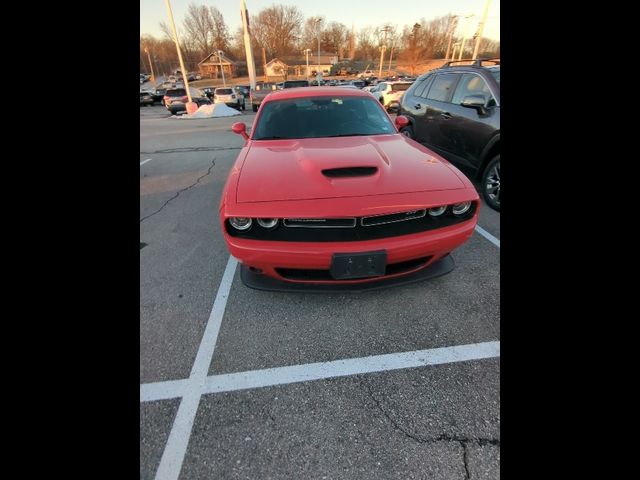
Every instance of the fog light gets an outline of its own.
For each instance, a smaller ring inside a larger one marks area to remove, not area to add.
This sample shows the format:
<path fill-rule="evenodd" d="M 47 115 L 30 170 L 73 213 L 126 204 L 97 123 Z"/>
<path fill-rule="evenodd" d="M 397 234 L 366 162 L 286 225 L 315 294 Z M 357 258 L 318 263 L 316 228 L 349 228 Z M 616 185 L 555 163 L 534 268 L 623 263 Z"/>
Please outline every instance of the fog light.
<path fill-rule="evenodd" d="M 252 219 L 250 218 L 238 217 L 230 217 L 229 220 L 231 226 L 238 230 L 242 231 L 246 230 L 250 228 L 252 224 Z"/>
<path fill-rule="evenodd" d="M 276 227 L 278 223 L 278 219 L 276 218 L 259 218 L 258 220 L 257 218 L 257 223 L 262 227 L 266 229 L 272 229 Z"/>
<path fill-rule="evenodd" d="M 471 206 L 471 202 L 462 202 L 464 203 L 455 204 L 453 205 L 452 210 L 454 215 L 462 215 L 469 211 L 469 210 Z"/>
<path fill-rule="evenodd" d="M 447 207 L 448 206 L 439 206 L 441 207 L 437 207 L 431 208 L 429 210 L 429 215 L 435 217 L 437 217 L 441 215 L 446 211 Z"/>

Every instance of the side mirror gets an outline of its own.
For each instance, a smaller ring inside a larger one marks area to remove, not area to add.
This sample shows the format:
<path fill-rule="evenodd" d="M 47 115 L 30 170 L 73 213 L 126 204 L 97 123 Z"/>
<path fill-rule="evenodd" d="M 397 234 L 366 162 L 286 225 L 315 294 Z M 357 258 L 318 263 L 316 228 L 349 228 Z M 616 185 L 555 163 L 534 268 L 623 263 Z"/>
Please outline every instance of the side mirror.
<path fill-rule="evenodd" d="M 242 135 L 246 141 L 249 138 L 246 132 L 246 124 L 243 122 L 237 122 L 233 124 L 231 128 L 233 132 L 234 133 Z"/>
<path fill-rule="evenodd" d="M 486 105 L 486 100 L 484 95 L 469 95 L 464 98 L 461 104 L 461 106 L 468 108 L 472 108 L 477 110 L 478 114 L 485 115 L 487 112 L 485 105 Z"/>
<path fill-rule="evenodd" d="M 395 125 L 396 125 L 398 129 L 400 129 L 408 125 L 409 124 L 409 120 L 406 116 L 402 115 L 400 115 L 396 117 L 395 121 Z"/>

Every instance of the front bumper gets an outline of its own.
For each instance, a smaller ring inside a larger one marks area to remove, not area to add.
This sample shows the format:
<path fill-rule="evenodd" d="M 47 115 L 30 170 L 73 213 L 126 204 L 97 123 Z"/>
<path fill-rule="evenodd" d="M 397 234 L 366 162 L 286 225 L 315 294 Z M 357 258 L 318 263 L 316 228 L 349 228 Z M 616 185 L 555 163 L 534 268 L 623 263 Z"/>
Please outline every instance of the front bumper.
<path fill-rule="evenodd" d="M 472 218 L 462 223 L 434 230 L 401 236 L 354 242 L 288 242 L 241 239 L 224 234 L 230 253 L 244 265 L 261 274 L 285 283 L 341 285 L 374 283 L 415 273 L 436 263 L 469 239 L 473 233 L 477 220 L 477 213 Z M 355 253 L 383 250 L 387 253 L 387 270 L 395 272 L 383 276 L 360 279 L 336 280 L 320 276 L 312 276 L 307 279 L 302 275 L 286 275 L 281 272 L 298 271 L 329 271 L 334 253 Z M 411 264 L 412 260 L 423 260 L 415 263 L 414 267 L 398 271 L 389 266 L 401 264 Z"/>

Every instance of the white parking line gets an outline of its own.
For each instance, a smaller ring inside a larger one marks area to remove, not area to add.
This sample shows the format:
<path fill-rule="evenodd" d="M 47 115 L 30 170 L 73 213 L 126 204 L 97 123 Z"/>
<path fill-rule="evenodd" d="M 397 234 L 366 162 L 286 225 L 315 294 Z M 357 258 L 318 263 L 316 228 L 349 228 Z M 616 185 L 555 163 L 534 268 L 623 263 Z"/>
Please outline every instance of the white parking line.
<path fill-rule="evenodd" d="M 147 159 L 142 162 L 140 162 L 140 166 L 141 166 L 146 163 L 152 160 L 150 157 L 149 159 Z"/>
<path fill-rule="evenodd" d="M 499 248 L 500 248 L 500 240 L 495 237 L 478 225 L 476 225 L 475 230 L 480 234 L 491 242 Z"/>
<path fill-rule="evenodd" d="M 201 389 L 200 394 L 218 393 L 325 379 L 403 369 L 500 357 L 500 341 L 487 342 L 373 356 L 265 369 L 209 376 Z M 141 385 L 140 401 L 156 401 L 180 397 L 188 386 L 188 380 L 179 380 Z"/>
<path fill-rule="evenodd" d="M 183 395 L 155 477 L 156 480 L 175 480 L 179 476 L 199 403 L 213 354 L 238 260 L 230 256 L 217 292 L 211 313 L 204 332 L 188 382 L 188 386 L 183 389 Z"/>

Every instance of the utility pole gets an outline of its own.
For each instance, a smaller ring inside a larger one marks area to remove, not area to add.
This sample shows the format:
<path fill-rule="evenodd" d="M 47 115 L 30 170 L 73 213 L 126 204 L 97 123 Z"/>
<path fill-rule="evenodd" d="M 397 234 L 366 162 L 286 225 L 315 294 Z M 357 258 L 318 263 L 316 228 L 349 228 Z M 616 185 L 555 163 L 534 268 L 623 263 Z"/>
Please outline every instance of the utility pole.
<path fill-rule="evenodd" d="M 452 55 L 450 60 L 452 61 L 456 58 L 455 57 L 456 50 L 459 45 L 459 44 L 457 41 L 453 46 L 453 50 Z"/>
<path fill-rule="evenodd" d="M 170 3 L 170 0 L 165 0 L 165 2 L 170 20 L 170 24 L 175 42 L 182 73 L 184 83 L 188 99 L 186 106 L 187 113 L 190 114 L 196 111 L 199 107 L 192 100 L 191 94 L 188 81 L 188 75 L 186 75 L 186 69 L 185 69 L 178 38 L 173 16 Z M 161 464 L 162 467 L 162 461 Z"/>
<path fill-rule="evenodd" d="M 240 0 L 241 10 L 241 16 L 242 20 L 244 41 L 247 64 L 250 83 L 250 88 L 255 90 L 256 84 L 256 78 L 255 65 L 251 45 L 251 40 L 249 28 L 249 18 L 245 0 Z"/>
<path fill-rule="evenodd" d="M 452 40 L 453 38 L 453 34 L 457 26 L 457 20 L 460 16 L 456 15 L 452 17 L 450 25 L 450 30 L 448 44 L 447 51 L 445 56 L 445 60 L 448 60 L 451 47 Z"/>
<path fill-rule="evenodd" d="M 482 21 L 480 22 L 475 45 L 472 57 L 472 59 L 476 59 L 478 54 L 481 40 L 484 26 L 485 25 L 489 7 L 490 5 L 490 0 L 487 0 L 485 6 Z"/>
<path fill-rule="evenodd" d="M 389 25 L 385 25 L 383 29 L 382 30 L 384 33 L 384 42 L 380 49 L 381 53 L 379 72 L 378 78 L 380 78 L 381 77 L 382 67 L 384 56 L 384 51 L 386 50 L 387 38 L 387 34 L 391 28 Z"/>
<path fill-rule="evenodd" d="M 151 70 L 151 80 L 155 85 L 155 78 L 154 71 L 152 63 L 151 58 L 148 47 L 145 47 L 145 52 L 147 53 Z"/>
<path fill-rule="evenodd" d="M 220 50 L 217 50 L 217 54 L 219 58 L 220 69 L 222 76 L 223 82 L 223 86 L 226 87 L 226 82 L 224 74 L 224 70 L 222 62 L 222 54 L 224 54 L 225 53 Z"/>
<path fill-rule="evenodd" d="M 264 46 L 262 49 L 263 73 L 265 82 L 268 82 L 267 68 L 266 65 L 266 54 Z"/>
<path fill-rule="evenodd" d="M 388 75 L 391 76 L 391 67 L 393 51 L 395 44 L 396 39 L 394 36 L 394 38 L 390 52 L 389 62 L 388 71 Z"/>

